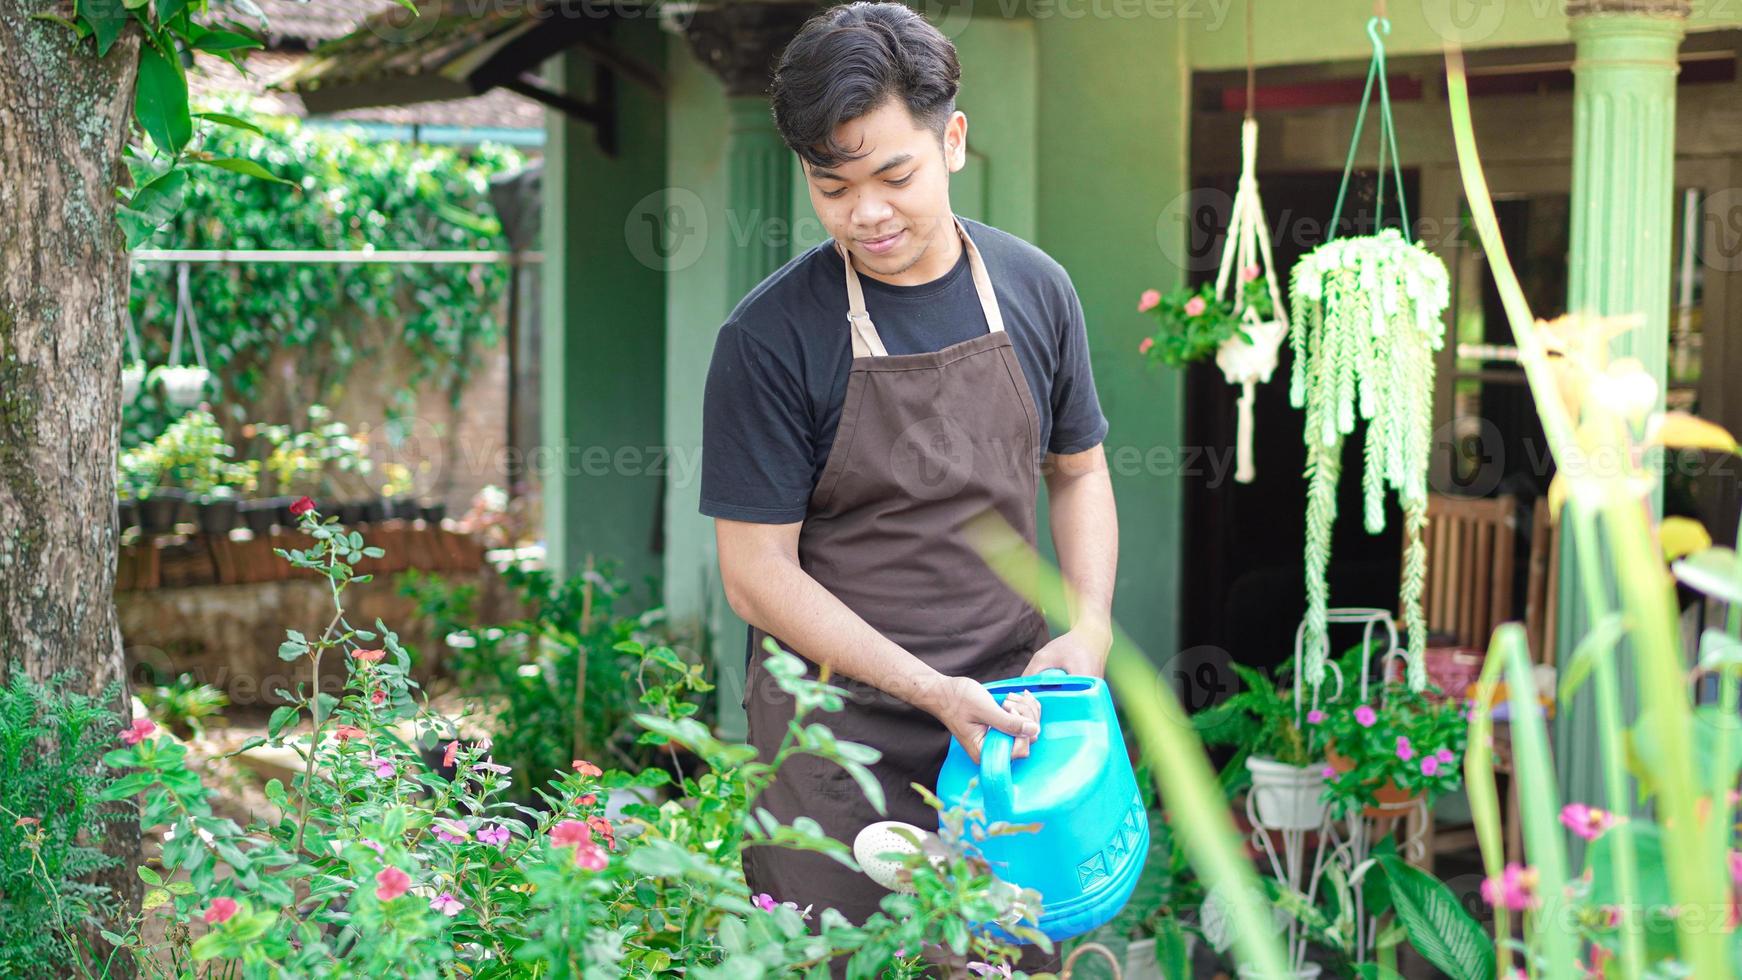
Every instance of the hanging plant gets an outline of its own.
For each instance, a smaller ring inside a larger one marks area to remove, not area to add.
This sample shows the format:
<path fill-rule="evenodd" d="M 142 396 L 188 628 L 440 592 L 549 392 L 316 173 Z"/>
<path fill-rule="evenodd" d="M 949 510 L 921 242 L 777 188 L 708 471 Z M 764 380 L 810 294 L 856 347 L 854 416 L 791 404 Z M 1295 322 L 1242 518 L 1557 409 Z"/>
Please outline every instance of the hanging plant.
<path fill-rule="evenodd" d="M 1384 498 L 1387 489 L 1396 490 L 1403 510 L 1406 547 L 1400 601 L 1407 633 L 1407 680 L 1413 691 L 1424 687 L 1426 629 L 1421 600 L 1426 568 L 1423 532 L 1426 525 L 1427 472 L 1431 449 L 1434 353 L 1444 345 L 1442 314 L 1449 302 L 1449 277 L 1440 259 L 1393 228 L 1373 235 L 1329 240 L 1298 262 L 1291 275 L 1291 405 L 1305 410 L 1308 488 L 1305 575 L 1307 598 L 1304 657 L 1308 681 L 1321 681 L 1328 644 L 1326 613 L 1329 602 L 1327 577 L 1344 439 L 1354 431 L 1357 416 L 1365 421 L 1362 472 L 1364 527 L 1372 535 L 1385 529 Z M 1336 228 L 1360 136 L 1360 121 L 1377 78 L 1380 95 L 1380 193 L 1375 225 L 1381 225 L 1388 150 L 1404 227 L 1409 227 L 1385 80 L 1382 33 L 1389 25 L 1376 17 L 1367 28 L 1375 50 L 1331 228 Z"/>
<path fill-rule="evenodd" d="M 1145 292 L 1139 302 L 1139 313 L 1154 309 L 1163 329 L 1140 344 L 1140 352 L 1177 367 L 1215 353 L 1216 362 L 1228 383 L 1241 386 L 1242 393 L 1237 402 L 1236 482 L 1249 483 L 1256 477 L 1253 456 L 1253 412 L 1256 385 L 1271 380 L 1288 317 L 1277 288 L 1272 254 L 1256 176 L 1257 123 L 1252 114 L 1255 69 L 1248 51 L 1248 111 L 1242 127 L 1242 167 L 1218 274 L 1213 286 L 1177 290 L 1164 297 L 1153 289 Z M 1239 266 L 1239 283 L 1230 291 L 1231 274 Z"/>
<path fill-rule="evenodd" d="M 1153 289 L 1146 290 L 1140 298 L 1137 311 L 1151 314 L 1159 322 L 1159 329 L 1140 343 L 1139 350 L 1150 360 L 1177 367 L 1211 357 L 1229 340 L 1253 341 L 1246 331 L 1248 317 L 1233 298 L 1217 298 L 1215 284 L 1205 283 L 1198 288 L 1184 287 L 1162 294 Z M 1255 265 L 1242 271 L 1241 296 L 1244 308 L 1262 319 L 1270 317 L 1273 311 L 1268 284 Z"/>

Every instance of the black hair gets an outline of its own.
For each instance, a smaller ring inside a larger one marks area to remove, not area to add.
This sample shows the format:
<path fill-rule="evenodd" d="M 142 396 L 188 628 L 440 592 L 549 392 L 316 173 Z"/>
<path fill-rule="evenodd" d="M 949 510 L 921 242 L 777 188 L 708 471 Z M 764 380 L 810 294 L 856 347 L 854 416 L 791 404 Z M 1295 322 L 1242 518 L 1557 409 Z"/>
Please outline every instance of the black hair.
<path fill-rule="evenodd" d="M 904 104 L 917 125 L 931 129 L 942 144 L 944 130 L 954 111 L 961 70 L 952 42 L 911 8 L 894 2 L 855 2 L 826 10 L 809 19 L 782 52 L 771 86 L 771 102 L 776 125 L 785 143 L 814 167 L 829 167 L 863 155 L 837 143 L 833 133 L 840 124 L 874 111 L 894 97 Z"/>

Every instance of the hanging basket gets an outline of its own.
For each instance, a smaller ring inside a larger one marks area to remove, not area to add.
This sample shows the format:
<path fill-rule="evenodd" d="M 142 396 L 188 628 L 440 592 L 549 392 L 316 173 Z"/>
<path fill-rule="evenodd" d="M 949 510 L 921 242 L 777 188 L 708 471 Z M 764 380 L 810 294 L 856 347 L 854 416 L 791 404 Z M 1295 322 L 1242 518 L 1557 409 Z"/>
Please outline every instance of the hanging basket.
<path fill-rule="evenodd" d="M 1384 497 L 1388 488 L 1397 492 L 1404 511 L 1405 563 L 1400 599 L 1408 635 L 1408 683 L 1418 691 L 1426 682 L 1422 659 L 1427 637 L 1420 595 L 1424 581 L 1427 474 L 1431 445 L 1435 353 L 1444 345 L 1443 313 L 1449 302 L 1449 277 L 1441 260 L 1394 228 L 1366 236 L 1331 239 L 1300 260 L 1291 274 L 1291 405 L 1305 410 L 1308 487 L 1305 571 L 1307 602 L 1304 670 L 1315 684 L 1324 672 L 1329 557 L 1345 437 L 1354 432 L 1357 416 L 1366 422 L 1362 459 L 1364 529 L 1375 535 L 1385 529 Z M 1403 227 L 1409 226 L 1386 82 L 1382 33 L 1389 33 L 1389 23 L 1376 17 L 1367 25 L 1374 52 L 1330 229 L 1335 235 L 1375 81 L 1380 94 L 1379 189 L 1375 227 L 1382 227 L 1388 155 Z"/>
<path fill-rule="evenodd" d="M 151 372 L 152 379 L 161 385 L 165 400 L 172 407 L 184 410 L 196 407 L 204 398 L 209 372 L 206 368 L 195 366 L 160 366 Z"/>

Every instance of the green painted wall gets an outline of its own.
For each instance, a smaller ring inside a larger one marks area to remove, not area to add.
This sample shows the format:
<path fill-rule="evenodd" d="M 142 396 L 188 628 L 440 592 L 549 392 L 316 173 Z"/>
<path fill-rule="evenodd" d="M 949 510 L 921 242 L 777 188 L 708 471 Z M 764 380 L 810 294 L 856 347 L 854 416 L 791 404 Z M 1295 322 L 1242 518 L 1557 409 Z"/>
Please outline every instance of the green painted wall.
<path fill-rule="evenodd" d="M 1183 282 L 1184 274 L 1163 249 L 1185 235 L 1177 219 L 1164 221 L 1169 202 L 1186 190 L 1186 73 L 1182 48 L 1185 31 L 1179 18 L 1036 17 L 1039 63 L 1038 245 L 1067 269 L 1083 303 L 1098 391 L 1111 427 L 1105 443 L 1120 515 L 1120 553 L 1114 616 L 1151 658 L 1163 663 L 1177 652 L 1180 558 L 1180 459 L 1182 387 L 1178 373 L 1148 370 L 1136 352 L 1146 324 L 1134 308 L 1140 292 L 1149 286 L 1166 290 Z"/>
<path fill-rule="evenodd" d="M 542 346 L 544 457 L 536 461 L 543 487 L 550 566 L 569 572 L 582 566 L 588 554 L 620 560 L 626 579 L 633 584 L 662 571 L 652 550 L 659 490 L 658 451 L 664 439 L 665 276 L 648 257 L 658 252 L 647 236 L 645 216 L 658 210 L 667 147 L 665 103 L 648 90 L 620 81 L 617 86 L 619 155 L 612 159 L 599 152 L 592 128 L 548 112 L 544 192 L 544 227 L 564 230 L 547 236 Z M 618 42 L 636 57 L 661 64 L 667 40 L 650 19 L 618 24 Z M 551 81 L 581 98 L 589 98 L 593 71 L 586 59 L 573 53 L 551 61 Z"/>
<path fill-rule="evenodd" d="M 1451 41 L 1470 49 L 1565 44 L 1571 43 L 1564 0 L 1423 0 L 1388 4 L 1392 30 L 1385 43 L 1391 55 L 1435 54 Z M 1373 0 L 1311 0 L 1310 5 L 1297 0 L 1251 0 L 1256 4 L 1255 59 L 1262 65 L 1311 63 L 1345 60 L 1366 61 L 1371 50 L 1364 26 L 1375 10 Z M 1182 18 L 1190 33 L 1186 54 L 1192 69 L 1238 69 L 1246 64 L 1243 0 L 1212 0 L 1203 4 L 1204 17 Z M 1696 2 L 1686 28 L 1691 32 L 1742 26 L 1742 4 Z"/>

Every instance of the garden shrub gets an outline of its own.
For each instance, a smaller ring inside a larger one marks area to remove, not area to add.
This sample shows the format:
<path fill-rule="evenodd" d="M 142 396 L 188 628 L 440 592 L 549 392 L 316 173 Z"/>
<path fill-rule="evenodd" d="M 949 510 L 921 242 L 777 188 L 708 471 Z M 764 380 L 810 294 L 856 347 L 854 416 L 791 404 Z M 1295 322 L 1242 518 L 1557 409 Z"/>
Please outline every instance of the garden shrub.
<path fill-rule="evenodd" d="M 162 851 L 137 872 L 149 887 L 141 909 L 112 932 L 146 976 L 439 977 L 827 977 L 830 960 L 848 957 L 852 976 L 922 976 L 928 951 L 945 949 L 1001 976 L 1014 952 L 976 923 L 994 922 L 1029 936 L 1040 896 L 995 878 L 974 841 L 1013 828 L 985 827 L 981 814 L 948 811 L 933 855 L 909 865 L 914 895 L 888 895 L 881 913 L 855 927 L 832 910 L 799 909 L 747 891 L 739 858 L 744 847 L 777 846 L 815 850 L 854 867 L 850 849 L 804 818 L 782 826 L 754 802 L 786 757 L 811 753 L 842 765 L 882 809 L 881 791 L 867 769 L 877 751 L 837 739 L 809 713 L 840 710 L 844 691 L 807 678 L 798 658 L 771 648 L 770 671 L 801 710 L 772 761 L 764 764 L 751 746 L 721 742 L 689 711 L 690 669 L 668 649 L 622 640 L 614 652 L 646 661 L 650 682 L 635 721 L 653 747 L 680 744 L 701 762 L 678 779 L 657 766 L 630 773 L 574 758 L 555 773 L 520 772 L 501 762 L 489 740 L 463 741 L 426 705 L 408 674 L 410 655 L 382 622 L 363 629 L 347 621 L 343 601 L 357 560 L 378 554 L 357 534 L 305 509 L 301 527 L 316 540 L 310 549 L 281 552 L 292 564 L 322 573 L 332 585 L 334 616 L 317 634 L 288 630 L 279 655 L 308 671 L 309 686 L 288 692 L 261 740 L 292 747 L 305 766 L 289 787 L 272 780 L 266 794 L 277 810 L 246 828 L 213 813 L 212 792 L 188 765 L 186 748 L 139 720 L 103 761 L 118 773 L 105 797 L 141 800 L 141 829 Z M 610 797 L 638 787 L 661 790 L 667 799 L 629 803 L 608 818 Z M 539 808 L 514 802 L 509 791 L 520 780 L 538 782 Z M 321 671 L 341 671 L 347 683 L 338 695 L 322 691 Z M 87 957 L 78 975 L 108 975 Z M 440 752 L 441 765 L 427 763 L 422 751 Z"/>

